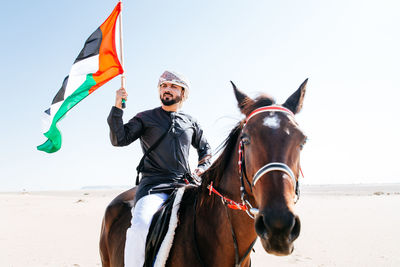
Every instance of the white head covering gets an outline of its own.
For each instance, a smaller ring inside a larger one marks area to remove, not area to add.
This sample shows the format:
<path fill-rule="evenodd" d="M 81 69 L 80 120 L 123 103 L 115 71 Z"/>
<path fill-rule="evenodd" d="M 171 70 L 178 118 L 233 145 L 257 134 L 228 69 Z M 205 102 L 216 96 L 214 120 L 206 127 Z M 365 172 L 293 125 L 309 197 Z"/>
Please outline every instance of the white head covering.
<path fill-rule="evenodd" d="M 175 72 L 169 71 L 167 70 L 160 76 L 158 84 L 158 88 L 160 88 L 160 85 L 166 82 L 177 85 L 183 87 L 185 91 L 183 95 L 182 101 L 184 101 L 188 98 L 189 92 L 189 84 L 187 80 L 182 74 Z"/>

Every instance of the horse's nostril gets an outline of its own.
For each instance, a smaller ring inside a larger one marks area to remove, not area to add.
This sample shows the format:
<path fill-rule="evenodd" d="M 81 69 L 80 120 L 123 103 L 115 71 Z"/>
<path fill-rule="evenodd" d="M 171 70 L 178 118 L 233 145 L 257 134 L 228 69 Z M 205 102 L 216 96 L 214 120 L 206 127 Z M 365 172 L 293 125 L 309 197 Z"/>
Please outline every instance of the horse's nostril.
<path fill-rule="evenodd" d="M 255 229 L 257 234 L 261 237 L 267 237 L 267 231 L 266 227 L 264 223 L 264 219 L 263 215 L 261 215 L 257 217 L 255 221 Z"/>
<path fill-rule="evenodd" d="M 264 213 L 262 213 L 255 219 L 255 228 L 257 235 L 262 238 L 266 238 L 274 236 L 279 236 L 283 237 L 286 236 L 286 241 L 293 242 L 299 236 L 300 232 L 300 220 L 298 216 L 291 213 L 286 213 L 285 216 L 272 216 L 270 213 L 270 217 Z"/>
<path fill-rule="evenodd" d="M 295 216 L 295 222 L 293 226 L 292 230 L 290 234 L 290 241 L 292 242 L 299 236 L 300 232 L 301 225 L 300 220 L 298 216 Z"/>

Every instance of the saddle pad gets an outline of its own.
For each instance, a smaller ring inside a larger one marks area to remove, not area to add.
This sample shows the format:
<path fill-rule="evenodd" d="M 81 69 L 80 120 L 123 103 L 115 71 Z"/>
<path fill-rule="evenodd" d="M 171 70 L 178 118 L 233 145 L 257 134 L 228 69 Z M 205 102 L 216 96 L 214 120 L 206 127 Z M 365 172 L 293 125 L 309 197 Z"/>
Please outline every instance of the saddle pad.
<path fill-rule="evenodd" d="M 186 187 L 181 187 L 173 192 L 154 216 L 150 227 L 146 242 L 145 260 L 144 267 L 161 267 L 165 266 L 173 241 L 176 227 L 178 222 L 178 212 L 180 204 L 185 188 Z"/>

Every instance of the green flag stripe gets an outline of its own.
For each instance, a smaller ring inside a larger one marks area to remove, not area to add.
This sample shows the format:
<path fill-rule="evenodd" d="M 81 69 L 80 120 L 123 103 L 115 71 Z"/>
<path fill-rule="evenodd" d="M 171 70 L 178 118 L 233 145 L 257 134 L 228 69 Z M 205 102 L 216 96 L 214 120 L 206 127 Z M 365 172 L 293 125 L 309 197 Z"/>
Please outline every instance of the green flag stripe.
<path fill-rule="evenodd" d="M 55 152 L 59 150 L 61 146 L 61 134 L 57 127 L 58 121 L 62 119 L 66 113 L 78 103 L 82 100 L 89 95 L 89 91 L 91 87 L 93 87 L 96 83 L 93 78 L 93 74 L 88 74 L 84 83 L 78 88 L 70 95 L 66 98 L 53 118 L 49 131 L 43 134 L 49 139 L 46 142 L 36 148 L 39 150 L 51 153 Z"/>

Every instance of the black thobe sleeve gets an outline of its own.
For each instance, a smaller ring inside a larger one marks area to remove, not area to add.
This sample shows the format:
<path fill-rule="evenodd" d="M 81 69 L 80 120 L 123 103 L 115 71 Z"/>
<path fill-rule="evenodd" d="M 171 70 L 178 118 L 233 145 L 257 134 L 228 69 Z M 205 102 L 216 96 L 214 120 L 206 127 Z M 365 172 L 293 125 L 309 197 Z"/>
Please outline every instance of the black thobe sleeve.
<path fill-rule="evenodd" d="M 192 140 L 192 144 L 194 148 L 196 148 L 198 154 L 198 158 L 199 164 L 198 162 L 198 167 L 203 169 L 204 170 L 208 168 L 210 164 L 209 160 L 211 156 L 211 148 L 209 144 L 204 136 L 203 131 L 200 126 L 197 122 L 194 122 L 194 127 L 195 129 L 194 134 Z"/>
<path fill-rule="evenodd" d="M 136 116 L 129 121 L 128 123 L 124 124 L 122 118 L 123 112 L 124 111 L 114 106 L 113 106 L 107 119 L 110 129 L 110 138 L 112 145 L 117 146 L 124 146 L 128 145 L 137 139 L 141 136 L 144 130 L 144 126 L 142 120 Z"/>

